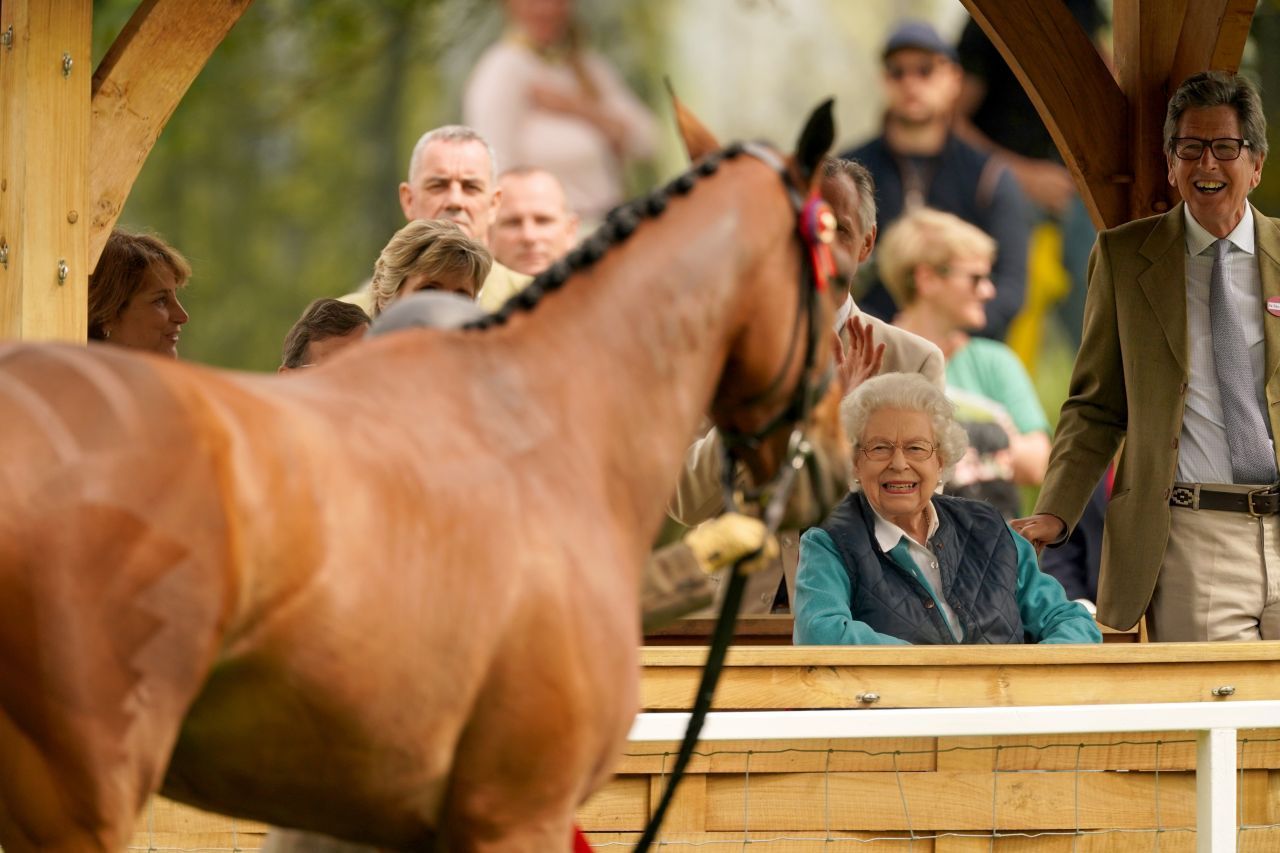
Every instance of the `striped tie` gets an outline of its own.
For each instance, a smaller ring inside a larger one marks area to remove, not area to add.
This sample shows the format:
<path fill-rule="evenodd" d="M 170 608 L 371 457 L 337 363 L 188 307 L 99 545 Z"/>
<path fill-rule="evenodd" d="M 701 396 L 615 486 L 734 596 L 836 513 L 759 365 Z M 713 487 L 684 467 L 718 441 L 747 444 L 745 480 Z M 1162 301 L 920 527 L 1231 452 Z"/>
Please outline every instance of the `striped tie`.
<path fill-rule="evenodd" d="M 1220 238 L 1212 245 L 1215 252 L 1210 281 L 1209 308 L 1215 367 L 1219 385 L 1227 442 L 1229 447 L 1234 484 L 1272 484 L 1277 478 L 1275 459 L 1268 437 L 1268 431 L 1260 410 L 1252 367 L 1239 316 L 1227 285 L 1227 256 L 1230 250 L 1230 241 Z"/>

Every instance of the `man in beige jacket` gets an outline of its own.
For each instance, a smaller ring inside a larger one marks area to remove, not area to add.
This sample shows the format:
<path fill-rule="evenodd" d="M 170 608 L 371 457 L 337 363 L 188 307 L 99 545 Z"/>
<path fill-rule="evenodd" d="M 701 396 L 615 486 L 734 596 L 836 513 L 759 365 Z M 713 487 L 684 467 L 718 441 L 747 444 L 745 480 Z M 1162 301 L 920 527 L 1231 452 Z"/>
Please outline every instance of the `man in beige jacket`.
<path fill-rule="evenodd" d="M 877 235 L 873 180 L 865 168 L 854 161 L 830 158 L 826 163 L 821 190 L 837 219 L 837 233 L 832 247 L 838 274 L 829 291 L 841 301 L 836 318 L 836 330 L 847 331 L 855 319 L 870 327 L 873 340 L 885 345 L 880 372 L 918 372 L 940 387 L 945 385 L 943 356 L 937 347 L 925 340 L 867 315 L 863 315 L 847 292 L 859 265 L 870 256 Z M 718 515 L 724 508 L 721 482 L 723 442 L 717 430 L 713 429 L 689 449 L 676 491 L 667 512 L 680 523 L 693 527 Z M 788 597 L 793 587 L 799 536 L 798 530 L 784 530 L 780 535 L 781 561 L 750 576 L 740 611 L 746 616 L 772 612 L 784 576 L 786 580 Z M 820 460 L 834 482 L 828 485 L 835 489 L 834 500 L 840 499 L 847 490 L 847 459 Z M 810 491 L 803 480 L 797 482 L 797 491 Z"/>
<path fill-rule="evenodd" d="M 1180 86 L 1169 103 L 1163 136 L 1170 179 L 1185 201 L 1169 212 L 1101 232 L 1091 259 L 1083 338 L 1036 514 L 1013 525 L 1036 546 L 1059 543 L 1079 518 L 1095 484 L 1123 443 L 1106 520 L 1098 600 L 1098 619 L 1125 630 L 1146 614 L 1150 639 L 1166 641 L 1280 639 L 1280 523 L 1274 438 L 1280 423 L 1280 221 L 1263 216 L 1246 201 L 1258 182 L 1267 150 L 1265 121 L 1257 92 L 1245 79 L 1216 72 L 1194 75 Z"/>

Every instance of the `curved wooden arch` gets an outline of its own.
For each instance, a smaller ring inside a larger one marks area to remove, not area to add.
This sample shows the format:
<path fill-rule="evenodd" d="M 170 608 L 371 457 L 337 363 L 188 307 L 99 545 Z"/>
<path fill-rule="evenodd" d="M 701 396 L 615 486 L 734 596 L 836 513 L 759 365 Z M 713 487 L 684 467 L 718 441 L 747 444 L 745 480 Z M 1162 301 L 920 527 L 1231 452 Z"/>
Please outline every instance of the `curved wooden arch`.
<path fill-rule="evenodd" d="M 1250 0 L 1117 0 L 1114 5 L 1114 76 L 1060 0 L 961 0 L 1022 83 L 1054 139 L 1097 226 L 1112 227 L 1128 220 L 1167 210 L 1178 197 L 1166 180 L 1167 169 L 1162 152 L 1162 125 L 1168 97 L 1179 82 L 1194 72 L 1207 69 L 1237 70 L 1256 5 Z"/>

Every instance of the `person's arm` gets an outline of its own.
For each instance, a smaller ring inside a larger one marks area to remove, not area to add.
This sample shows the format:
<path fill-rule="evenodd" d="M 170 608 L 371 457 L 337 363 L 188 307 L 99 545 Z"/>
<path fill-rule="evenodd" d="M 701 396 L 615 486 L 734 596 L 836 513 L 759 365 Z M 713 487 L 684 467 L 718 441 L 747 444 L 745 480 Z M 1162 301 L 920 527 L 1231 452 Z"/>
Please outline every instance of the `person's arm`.
<path fill-rule="evenodd" d="M 1036 642 L 1045 644 L 1098 643 L 1102 641 L 1100 629 L 1085 607 L 1068 599 L 1062 585 L 1054 578 L 1040 571 L 1034 547 L 1009 527 L 1009 535 L 1013 538 L 1017 550 L 1018 568 L 1017 601 L 1024 628 Z"/>
<path fill-rule="evenodd" d="M 853 645 L 910 644 L 895 637 L 877 632 L 865 623 L 854 619 L 851 613 L 851 583 L 831 540 L 825 531 L 816 528 L 808 531 L 802 536 L 796 579 L 796 592 L 793 607 L 794 618 L 793 641 L 796 645 Z"/>
<path fill-rule="evenodd" d="M 688 450 L 678 479 L 675 493 L 669 502 L 667 512 L 674 520 L 688 527 L 692 527 L 713 517 L 724 509 L 724 493 L 722 483 L 723 459 L 723 441 L 718 431 L 712 428 L 704 437 L 696 441 Z"/>
<path fill-rule="evenodd" d="M 992 273 L 992 279 L 997 295 L 986 305 L 987 325 L 981 333 L 986 337 L 1004 341 L 1010 324 L 1022 307 L 1025 298 L 1028 251 L 1033 217 L 1028 203 L 1012 173 L 1000 164 L 988 163 L 987 168 L 1000 168 L 989 204 L 984 212 L 984 230 L 996 241 L 998 251 Z"/>

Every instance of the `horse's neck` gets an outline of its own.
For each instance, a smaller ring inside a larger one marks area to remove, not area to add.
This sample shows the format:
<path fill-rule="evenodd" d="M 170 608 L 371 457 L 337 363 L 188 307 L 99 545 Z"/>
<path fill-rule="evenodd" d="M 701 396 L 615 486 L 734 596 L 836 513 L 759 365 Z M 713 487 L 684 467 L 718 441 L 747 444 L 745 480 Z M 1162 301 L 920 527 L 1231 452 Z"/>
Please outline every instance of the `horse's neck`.
<path fill-rule="evenodd" d="M 513 338 L 530 370 L 542 371 L 551 382 L 541 389 L 554 397 L 575 456 L 588 463 L 574 468 L 601 473 L 604 495 L 619 522 L 642 538 L 655 533 L 693 433 L 707 410 L 726 361 L 733 338 L 751 311 L 757 288 L 745 282 L 756 277 L 756 257 L 768 249 L 759 245 L 760 216 L 748 215 L 747 204 L 759 205 L 772 177 L 755 163 L 733 164 L 756 180 L 706 181 L 686 199 L 673 201 L 666 214 L 645 224 L 628 242 L 611 250 L 596 266 L 570 281 L 531 312 L 513 319 Z M 757 232 L 747 233 L 747 220 L 755 221 Z"/>

